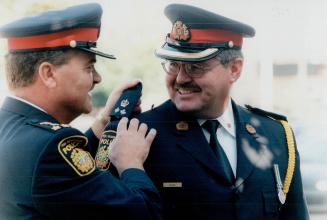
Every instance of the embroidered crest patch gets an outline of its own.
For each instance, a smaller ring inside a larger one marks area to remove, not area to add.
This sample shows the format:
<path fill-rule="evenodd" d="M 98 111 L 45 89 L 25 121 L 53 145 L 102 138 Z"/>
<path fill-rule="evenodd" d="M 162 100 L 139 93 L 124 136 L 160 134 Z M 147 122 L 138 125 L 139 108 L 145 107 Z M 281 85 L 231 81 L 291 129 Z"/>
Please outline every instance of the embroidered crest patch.
<path fill-rule="evenodd" d="M 58 150 L 61 155 L 65 160 L 75 171 L 79 176 L 83 176 L 88 175 L 94 171 L 95 169 L 95 164 L 94 160 L 90 154 L 90 153 L 82 149 L 87 145 L 88 141 L 87 138 L 83 136 L 79 135 L 74 135 L 76 136 L 71 136 L 64 139 L 59 142 L 58 146 Z"/>
<path fill-rule="evenodd" d="M 116 131 L 112 130 L 108 130 L 103 133 L 95 159 L 95 161 L 97 168 L 103 171 L 105 171 L 109 169 L 110 163 L 108 152 L 109 152 L 109 146 L 110 144 L 116 136 Z"/>

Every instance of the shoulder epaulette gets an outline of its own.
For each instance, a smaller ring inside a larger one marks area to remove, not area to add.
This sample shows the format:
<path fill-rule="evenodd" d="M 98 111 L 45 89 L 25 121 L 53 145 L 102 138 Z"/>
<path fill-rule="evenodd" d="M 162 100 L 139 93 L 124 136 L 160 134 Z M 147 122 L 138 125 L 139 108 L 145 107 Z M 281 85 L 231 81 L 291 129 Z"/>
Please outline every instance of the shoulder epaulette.
<path fill-rule="evenodd" d="M 67 128 L 72 127 L 68 124 L 62 124 L 46 121 L 41 121 L 32 119 L 32 120 L 27 121 L 27 123 L 38 127 L 53 131 L 55 131 L 59 130 L 63 128 Z"/>
<path fill-rule="evenodd" d="M 287 121 L 287 117 L 282 115 L 267 111 L 257 108 L 253 107 L 249 105 L 245 105 L 246 108 L 250 111 L 257 114 L 271 118 L 276 120 L 280 120 Z"/>

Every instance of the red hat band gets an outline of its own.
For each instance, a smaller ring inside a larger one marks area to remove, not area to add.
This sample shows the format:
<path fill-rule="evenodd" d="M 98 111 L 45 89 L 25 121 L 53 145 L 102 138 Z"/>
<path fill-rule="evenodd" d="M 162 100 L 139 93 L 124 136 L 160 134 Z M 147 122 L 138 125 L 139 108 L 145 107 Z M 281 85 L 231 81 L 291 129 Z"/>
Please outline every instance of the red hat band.
<path fill-rule="evenodd" d="M 8 50 L 24 50 L 40 48 L 50 48 L 64 46 L 70 46 L 71 41 L 94 42 L 97 40 L 98 36 L 99 28 L 74 28 L 76 29 L 71 29 L 64 31 L 53 33 L 48 34 L 36 35 L 24 37 L 12 37 L 8 38 Z"/>
<path fill-rule="evenodd" d="M 185 42 L 189 43 L 211 43 L 224 42 L 228 42 L 232 41 L 234 46 L 242 46 L 243 41 L 243 37 L 241 34 L 233 32 L 223 30 L 213 29 L 189 29 L 190 37 L 186 36 L 179 37 L 181 36 L 176 37 L 176 33 L 172 31 L 169 36 L 172 41 L 180 40 L 184 41 L 186 41 L 182 39 L 190 39 Z M 184 35 L 188 33 L 184 31 Z"/>

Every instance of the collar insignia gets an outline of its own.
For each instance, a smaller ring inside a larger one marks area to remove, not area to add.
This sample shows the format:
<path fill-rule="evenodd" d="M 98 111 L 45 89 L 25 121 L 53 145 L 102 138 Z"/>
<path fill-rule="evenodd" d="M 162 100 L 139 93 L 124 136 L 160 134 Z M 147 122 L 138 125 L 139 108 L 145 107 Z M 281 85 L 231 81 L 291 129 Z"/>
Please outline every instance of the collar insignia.
<path fill-rule="evenodd" d="M 172 39 L 182 41 L 188 41 L 190 38 L 190 32 L 187 26 L 180 21 L 176 21 L 173 25 L 173 27 L 170 36 Z"/>
<path fill-rule="evenodd" d="M 186 131 L 190 128 L 189 127 L 188 123 L 184 121 L 181 121 L 176 124 L 176 129 L 182 131 Z"/>
<path fill-rule="evenodd" d="M 121 101 L 121 106 L 124 108 L 129 105 L 129 103 L 128 99 L 125 99 Z"/>
<path fill-rule="evenodd" d="M 248 130 L 248 133 L 253 135 L 254 134 L 256 133 L 256 129 L 250 124 L 246 124 L 246 127 L 245 125 L 247 132 Z"/>

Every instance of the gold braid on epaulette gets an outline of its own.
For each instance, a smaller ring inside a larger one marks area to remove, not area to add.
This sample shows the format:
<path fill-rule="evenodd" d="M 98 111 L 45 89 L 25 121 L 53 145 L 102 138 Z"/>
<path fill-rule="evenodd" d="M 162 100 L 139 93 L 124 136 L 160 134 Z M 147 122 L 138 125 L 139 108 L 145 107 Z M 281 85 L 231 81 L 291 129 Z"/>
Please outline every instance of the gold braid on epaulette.
<path fill-rule="evenodd" d="M 287 121 L 281 120 L 279 120 L 283 127 L 286 135 L 286 139 L 288 148 L 288 164 L 285 178 L 284 183 L 283 190 L 286 196 L 289 191 L 290 186 L 292 181 L 293 176 L 295 167 L 295 147 L 293 135 L 292 131 Z"/>

